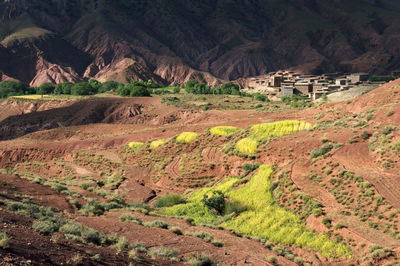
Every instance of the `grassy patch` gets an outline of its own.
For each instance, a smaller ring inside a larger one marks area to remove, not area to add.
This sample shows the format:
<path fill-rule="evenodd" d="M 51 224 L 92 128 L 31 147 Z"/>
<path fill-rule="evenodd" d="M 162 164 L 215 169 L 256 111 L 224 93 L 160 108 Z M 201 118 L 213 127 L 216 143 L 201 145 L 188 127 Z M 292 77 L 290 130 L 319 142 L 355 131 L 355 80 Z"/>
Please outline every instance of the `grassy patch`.
<path fill-rule="evenodd" d="M 170 207 L 179 204 L 185 203 L 186 201 L 186 200 L 182 195 L 178 194 L 168 194 L 170 195 L 166 195 L 157 199 L 154 204 L 154 207 L 159 208 L 166 207 Z"/>
<path fill-rule="evenodd" d="M 192 193 L 190 200 L 186 203 L 163 209 L 164 214 L 183 217 L 192 218 L 195 224 L 218 224 L 222 227 L 236 232 L 245 235 L 258 237 L 270 240 L 274 242 L 306 248 L 321 252 L 325 257 L 341 257 L 350 258 L 351 254 L 348 248 L 343 244 L 332 241 L 327 235 L 319 235 L 313 232 L 302 223 L 300 219 L 291 212 L 277 205 L 270 191 L 271 184 L 270 180 L 273 175 L 272 167 L 267 165 L 262 165 L 257 173 L 252 177 L 248 183 L 235 190 L 235 185 L 239 178 L 227 178 L 215 188 L 204 188 Z M 242 206 L 244 211 L 232 215 L 232 213 L 225 213 L 225 217 L 220 217 L 215 213 L 207 209 L 201 202 L 204 195 L 210 195 L 217 190 L 221 191 L 228 197 L 227 204 L 236 204 Z"/>
<path fill-rule="evenodd" d="M 178 135 L 176 139 L 177 143 L 190 143 L 194 141 L 198 136 L 198 133 L 192 132 L 184 132 L 179 135 Z"/>
<path fill-rule="evenodd" d="M 224 136 L 228 136 L 236 132 L 238 129 L 237 127 L 229 126 L 218 126 L 210 129 L 210 133 L 215 135 Z"/>

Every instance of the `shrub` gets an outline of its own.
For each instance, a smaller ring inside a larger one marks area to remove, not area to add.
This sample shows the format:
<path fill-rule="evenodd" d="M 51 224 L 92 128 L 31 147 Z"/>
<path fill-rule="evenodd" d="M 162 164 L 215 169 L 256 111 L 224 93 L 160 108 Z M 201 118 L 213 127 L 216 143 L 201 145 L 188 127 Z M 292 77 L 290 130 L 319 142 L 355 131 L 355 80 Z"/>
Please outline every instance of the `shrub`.
<path fill-rule="evenodd" d="M 213 191 L 212 196 L 208 196 L 206 193 L 203 197 L 202 202 L 206 207 L 210 209 L 214 209 L 217 213 L 221 215 L 224 212 L 225 208 L 225 201 L 226 197 L 221 191 L 217 190 L 218 191 Z"/>
<path fill-rule="evenodd" d="M 332 227 L 331 226 L 331 220 L 329 218 L 325 217 L 324 219 L 323 217 L 322 223 L 328 228 Z"/>
<path fill-rule="evenodd" d="M 164 248 L 154 248 L 156 249 L 151 249 L 149 253 L 153 258 L 157 256 L 161 256 L 165 257 L 169 259 L 174 259 L 179 253 L 179 251 L 174 249 Z"/>
<path fill-rule="evenodd" d="M 129 246 L 129 244 L 126 238 L 122 236 L 123 237 L 119 237 L 116 243 L 113 245 L 111 246 L 114 248 L 119 252 L 125 251 Z"/>
<path fill-rule="evenodd" d="M 331 144 L 326 144 L 322 146 L 313 150 L 311 153 L 311 158 L 316 158 L 324 155 L 331 151 L 333 149 L 333 145 Z"/>
<path fill-rule="evenodd" d="M 169 230 L 177 235 L 182 235 L 183 233 L 182 231 L 179 227 L 173 226 L 169 228 Z"/>
<path fill-rule="evenodd" d="M 228 136 L 236 132 L 238 129 L 237 127 L 229 126 L 217 126 L 219 127 L 214 127 L 210 129 L 210 132 L 215 135 L 226 136 Z"/>
<path fill-rule="evenodd" d="M 179 135 L 178 135 L 176 139 L 177 143 L 190 143 L 194 141 L 198 136 L 198 133 L 192 132 L 184 132 Z"/>
<path fill-rule="evenodd" d="M 130 214 L 123 214 L 119 217 L 120 221 L 124 222 L 135 223 L 141 225 L 142 225 L 142 220 L 137 217 L 137 216 Z"/>
<path fill-rule="evenodd" d="M 188 262 L 189 265 L 194 266 L 213 266 L 217 264 L 211 260 L 207 255 L 203 254 L 196 253 L 191 255 L 187 262 Z"/>
<path fill-rule="evenodd" d="M 99 232 L 94 229 L 82 226 L 81 235 L 84 241 L 88 243 L 92 243 L 98 245 L 101 243 L 101 238 Z"/>
<path fill-rule="evenodd" d="M 139 257 L 136 250 L 134 249 L 130 250 L 128 253 L 128 257 L 133 260 L 135 260 L 135 261 L 139 259 Z"/>
<path fill-rule="evenodd" d="M 10 239 L 7 234 L 6 232 L 1 232 L 0 235 L 0 248 L 5 249 L 9 248 L 9 243 Z"/>
<path fill-rule="evenodd" d="M 168 229 L 169 224 L 163 221 L 159 220 L 153 220 L 155 221 L 145 223 L 145 226 L 154 227 L 165 229 Z"/>
<path fill-rule="evenodd" d="M 168 194 L 170 195 L 166 195 L 157 199 L 154 204 L 154 207 L 159 208 L 166 207 L 170 207 L 179 204 L 185 203 L 186 201 L 186 200 L 182 195 L 178 194 Z"/>
<path fill-rule="evenodd" d="M 51 221 L 45 220 L 37 220 L 33 222 L 32 227 L 35 230 L 48 235 L 53 233 L 57 231 L 58 229 L 58 225 Z"/>
<path fill-rule="evenodd" d="M 268 259 L 269 262 L 275 265 L 277 262 L 277 260 L 275 256 L 269 256 Z"/>
<path fill-rule="evenodd" d="M 213 236 L 206 232 L 200 231 L 201 232 L 196 232 L 188 233 L 187 235 L 196 237 L 202 239 L 207 242 L 211 242 L 214 239 Z"/>
<path fill-rule="evenodd" d="M 80 236 L 81 234 L 82 229 L 82 225 L 76 223 L 70 222 L 69 222 L 60 227 L 59 232 L 64 234 L 71 235 Z"/>

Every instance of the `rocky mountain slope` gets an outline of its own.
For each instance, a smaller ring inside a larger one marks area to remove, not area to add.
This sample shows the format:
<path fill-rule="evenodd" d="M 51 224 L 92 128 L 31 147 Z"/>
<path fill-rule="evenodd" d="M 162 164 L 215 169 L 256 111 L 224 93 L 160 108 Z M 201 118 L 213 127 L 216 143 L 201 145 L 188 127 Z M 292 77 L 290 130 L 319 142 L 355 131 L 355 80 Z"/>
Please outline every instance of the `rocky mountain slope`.
<path fill-rule="evenodd" d="M 59 83 L 65 81 L 76 82 L 85 78 L 94 78 L 102 81 L 115 80 L 124 82 L 135 79 L 150 79 L 165 83 L 183 83 L 192 77 L 214 85 L 223 80 L 233 80 L 240 77 L 253 76 L 279 69 L 294 68 L 304 72 L 363 71 L 381 74 L 398 68 L 400 64 L 400 20 L 397 15 L 400 10 L 400 3 L 388 0 L 331 0 L 269 0 L 261 1 L 239 0 L 209 0 L 205 1 L 183 0 L 172 1 L 124 0 L 82 0 L 78 1 L 56 0 L 38 1 L 14 0 L 2 1 L 0 3 L 0 79 L 17 79 L 35 86 L 45 82 Z"/>

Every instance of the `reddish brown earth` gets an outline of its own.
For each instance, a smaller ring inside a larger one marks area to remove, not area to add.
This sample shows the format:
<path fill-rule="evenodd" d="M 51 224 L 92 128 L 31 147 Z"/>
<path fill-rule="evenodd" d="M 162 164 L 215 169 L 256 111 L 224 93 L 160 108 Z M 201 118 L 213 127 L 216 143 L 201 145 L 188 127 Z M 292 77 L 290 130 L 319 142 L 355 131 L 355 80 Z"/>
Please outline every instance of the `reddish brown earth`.
<path fill-rule="evenodd" d="M 395 162 L 388 168 L 381 166 L 384 160 L 398 160 L 399 154 L 389 146 L 399 139 L 397 130 L 392 132 L 393 137 L 384 155 L 370 149 L 370 142 L 375 132 L 381 137 L 381 130 L 388 125 L 399 126 L 400 81 L 395 81 L 347 103 L 326 104 L 303 110 L 293 110 L 270 112 L 259 112 L 252 110 L 212 110 L 208 111 L 186 110 L 164 105 L 159 98 L 93 99 L 61 104 L 59 109 L 53 101 L 39 110 L 26 114 L 9 112 L 13 116 L 0 121 L 4 141 L 0 141 L 0 167 L 10 174 L 0 174 L 2 198 L 19 201 L 22 195 L 30 197 L 35 204 L 52 207 L 66 218 L 75 220 L 105 233 L 125 236 L 131 244 L 140 241 L 152 248 L 166 247 L 179 250 L 180 263 L 194 253 L 205 253 L 214 260 L 220 260 L 229 265 L 245 264 L 264 265 L 269 263 L 269 256 L 275 256 L 281 265 L 291 265 L 291 261 L 266 248 L 258 241 L 239 237 L 229 232 L 205 227 L 193 226 L 182 220 L 133 212 L 144 221 L 162 220 L 179 227 L 186 233 L 201 231 L 208 232 L 226 245 L 219 248 L 196 237 L 176 235 L 169 230 L 121 222 L 118 217 L 126 211 L 111 211 L 99 216 L 85 216 L 75 210 L 69 202 L 68 195 L 28 180 L 30 174 L 47 178 L 52 181 L 70 182 L 67 188 L 81 194 L 72 198 L 86 205 L 88 196 L 106 204 L 110 200 L 95 191 L 102 188 L 110 194 L 121 193 L 128 203 L 137 204 L 141 202 L 152 204 L 161 196 L 172 193 L 183 193 L 210 184 L 214 184 L 228 176 L 241 176 L 245 171 L 239 167 L 246 163 L 259 163 L 275 165 L 280 172 L 286 171 L 295 189 L 286 191 L 289 197 L 295 193 L 304 193 L 320 203 L 324 213 L 321 217 L 310 216 L 303 222 L 318 232 L 340 236 L 348 245 L 355 257 L 352 261 L 328 259 L 294 247 L 286 247 L 317 265 L 346 265 L 350 263 L 363 264 L 370 245 L 375 244 L 390 248 L 395 255 L 373 263 L 381 265 L 398 259 L 400 249 L 400 241 L 389 232 L 383 229 L 384 224 L 393 229 L 400 222 L 400 218 L 395 214 L 400 207 L 399 196 L 399 166 Z M 203 134 L 190 144 L 180 144 L 170 141 L 156 150 L 144 148 L 136 155 L 123 146 L 129 142 L 171 138 L 185 131 L 205 132 L 208 128 L 219 125 L 228 125 L 246 128 L 254 124 L 288 119 L 304 120 L 317 125 L 316 129 L 273 139 L 261 146 L 254 159 L 225 154 L 224 145 L 232 145 L 236 135 L 229 138 Z M 23 256 L 23 244 L 19 250 L 15 245 L 28 234 L 38 235 L 43 243 L 50 241 L 49 237 L 36 233 L 30 228 L 31 219 L 16 215 L 8 216 L 8 209 L 2 209 L 0 215 L 7 225 L 12 223 L 9 217 L 13 217 L 17 229 L 8 231 L 7 227 L 2 228 L 12 235 L 11 248 L 2 252 L 12 263 L 19 259 L 31 260 L 35 263 L 59 262 L 67 257 L 57 250 L 50 256 L 43 255 L 36 257 L 33 252 Z M 372 204 L 362 206 L 363 210 L 372 214 L 364 221 L 354 214 L 360 189 L 357 184 L 349 182 L 339 189 L 354 201 L 349 206 L 342 204 L 336 197 L 332 179 L 338 178 L 341 170 L 351 171 L 365 182 L 369 181 L 371 191 L 382 198 L 382 205 L 373 210 Z M 108 187 L 101 187 L 98 182 L 107 177 L 107 171 L 113 173 L 123 168 L 121 183 Z M 340 144 L 324 156 L 313 161 L 309 154 L 325 143 Z M 66 241 L 66 245 L 51 247 L 73 255 L 81 247 Z M 105 247 L 100 247 L 94 252 L 104 254 L 106 262 L 113 262 L 115 254 Z M 2 105 L 5 110 L 8 103 L 24 113 L 24 108 L 30 109 L 32 104 L 9 101 Z M 322 222 L 326 217 L 332 220 L 333 225 L 342 224 L 343 228 L 327 228 Z M 372 109 L 374 116 L 362 127 L 357 125 Z M 52 128 L 45 129 L 42 122 L 44 118 L 59 123 Z M 279 202 L 286 208 L 295 209 L 297 202 Z M 311 173 L 319 174 L 321 181 L 316 181 L 309 178 Z M 369 133 L 368 140 L 361 137 L 363 130 Z M 93 191 L 82 187 L 82 183 L 89 183 Z M 124 252 L 121 259 L 123 265 L 128 259 Z M 370 226 L 371 221 L 378 224 L 377 229 Z M 31 133 L 26 131 L 27 126 L 36 130 Z M 172 262 L 160 259 L 160 265 Z M 322 123 L 329 123 L 325 128 L 321 127 Z M 83 254 L 83 260 L 91 258 Z M 149 258 L 143 257 L 144 264 Z"/>

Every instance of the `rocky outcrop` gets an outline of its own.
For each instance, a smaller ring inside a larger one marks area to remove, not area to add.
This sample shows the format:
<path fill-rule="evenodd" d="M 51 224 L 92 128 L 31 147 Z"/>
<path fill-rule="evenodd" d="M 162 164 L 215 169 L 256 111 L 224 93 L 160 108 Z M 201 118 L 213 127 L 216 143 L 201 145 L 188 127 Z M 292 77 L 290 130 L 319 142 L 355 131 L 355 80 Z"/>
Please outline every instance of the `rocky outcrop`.
<path fill-rule="evenodd" d="M 400 11 L 400 3 L 387 0 L 379 0 L 379 6 L 373 1 L 355 0 L 350 2 L 344 0 L 252 1 L 242 0 L 200 1 L 188 0 L 166 1 L 159 0 L 123 1 L 82 1 L 76 4 L 66 0 L 38 1 L 14 0 L 0 3 L 0 22 L 4 25 L 0 30 L 0 37 L 3 41 L 0 47 L 0 71 L 3 77 L 11 77 L 36 86 L 44 82 L 57 83 L 67 81 L 76 82 L 83 79 L 115 80 L 123 82 L 140 79 L 166 83 L 183 83 L 192 78 L 214 85 L 242 77 L 255 76 L 279 69 L 294 69 L 304 72 L 363 71 L 380 74 L 400 68 L 400 23 L 392 14 Z"/>

